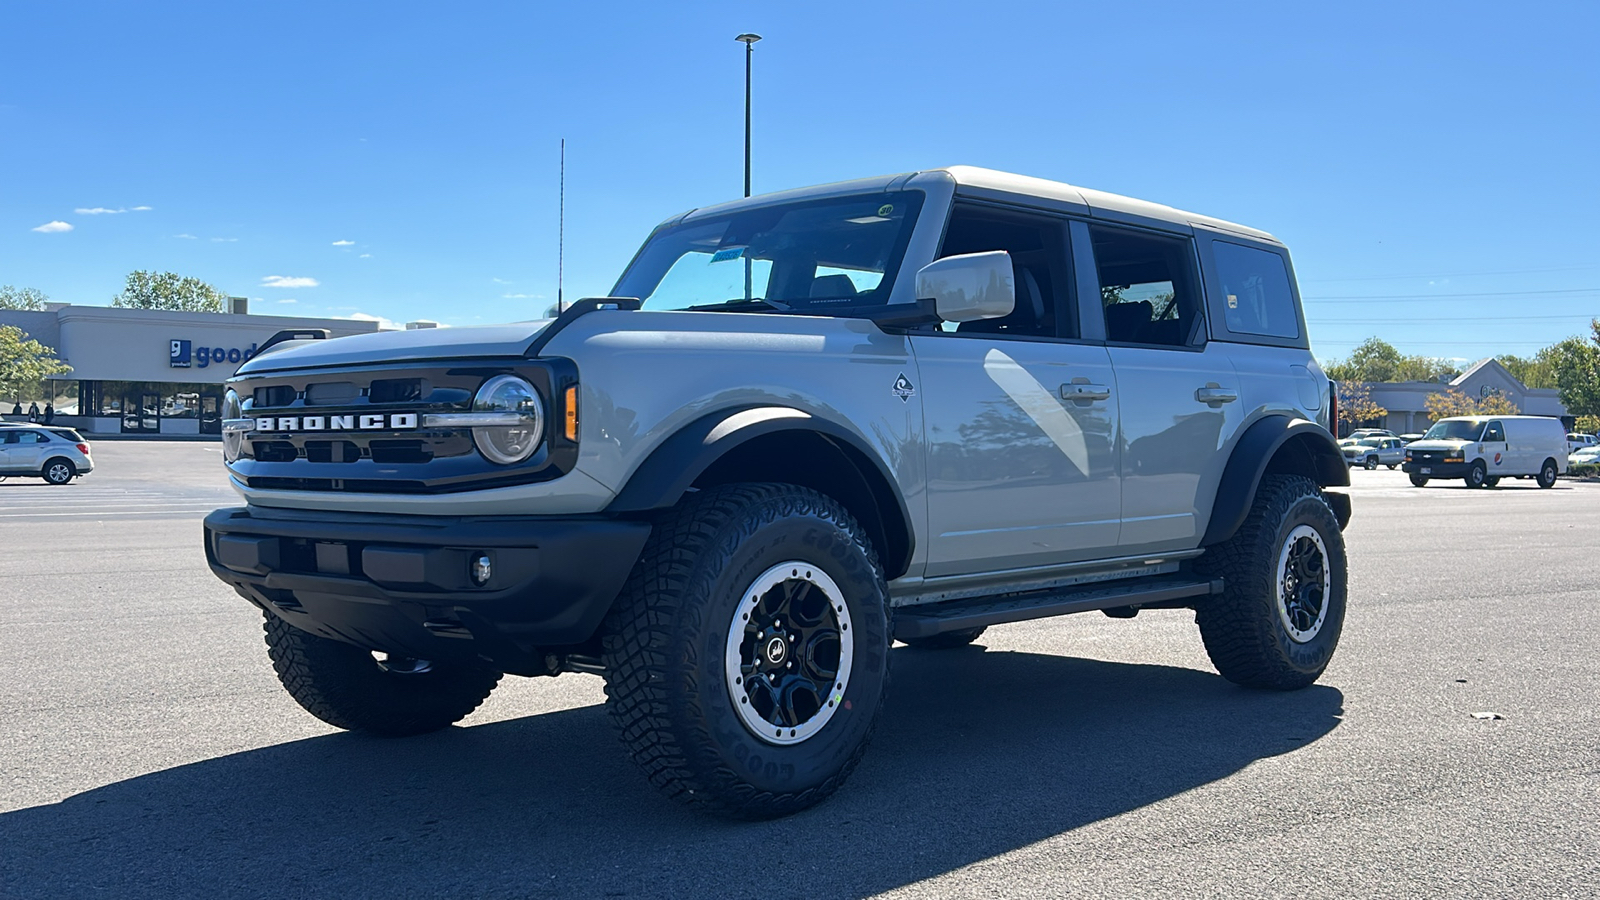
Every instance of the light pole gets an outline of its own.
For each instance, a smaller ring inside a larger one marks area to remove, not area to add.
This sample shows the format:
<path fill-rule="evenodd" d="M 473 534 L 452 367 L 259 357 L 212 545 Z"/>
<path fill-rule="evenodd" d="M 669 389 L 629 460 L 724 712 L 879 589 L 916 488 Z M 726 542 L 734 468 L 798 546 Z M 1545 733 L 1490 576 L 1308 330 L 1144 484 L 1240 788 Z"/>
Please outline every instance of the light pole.
<path fill-rule="evenodd" d="M 761 36 L 753 33 L 744 33 L 737 36 L 736 40 L 746 45 L 745 68 L 745 124 L 744 147 L 744 195 L 747 199 L 752 193 L 751 170 L 751 74 L 754 43 L 761 40 Z M 747 302 L 752 299 L 752 262 L 747 253 L 744 258 L 744 298 Z"/>
<path fill-rule="evenodd" d="M 761 36 L 753 33 L 745 33 L 737 36 L 736 40 L 746 45 L 745 112 L 744 169 L 744 197 L 751 197 L 751 72 L 754 43 L 761 40 Z"/>

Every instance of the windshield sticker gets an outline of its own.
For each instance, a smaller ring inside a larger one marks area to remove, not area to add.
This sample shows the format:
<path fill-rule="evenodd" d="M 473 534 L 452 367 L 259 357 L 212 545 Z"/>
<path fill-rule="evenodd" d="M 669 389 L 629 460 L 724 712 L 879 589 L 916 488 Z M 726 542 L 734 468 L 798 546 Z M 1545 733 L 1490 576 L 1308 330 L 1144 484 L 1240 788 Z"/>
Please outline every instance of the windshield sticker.
<path fill-rule="evenodd" d="M 715 252 L 710 259 L 710 263 L 717 263 L 740 258 L 744 253 L 747 248 L 743 245 L 721 249 Z"/>
<path fill-rule="evenodd" d="M 895 207 L 891 204 L 883 204 L 878 209 L 876 214 L 880 217 L 889 217 L 893 212 Z"/>

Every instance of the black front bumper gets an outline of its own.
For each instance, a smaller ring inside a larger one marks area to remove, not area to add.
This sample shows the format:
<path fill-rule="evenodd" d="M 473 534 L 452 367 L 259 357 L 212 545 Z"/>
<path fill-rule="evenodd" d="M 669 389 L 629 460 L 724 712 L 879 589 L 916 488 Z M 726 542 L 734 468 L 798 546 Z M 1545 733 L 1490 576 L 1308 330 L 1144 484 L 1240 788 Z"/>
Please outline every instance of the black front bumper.
<path fill-rule="evenodd" d="M 205 549 L 212 572 L 255 605 L 310 633 L 378 651 L 432 660 L 485 659 L 508 671 L 535 675 L 542 669 L 543 649 L 580 645 L 592 637 L 631 570 L 651 529 L 647 522 L 595 517 L 445 517 L 353 514 L 247 507 L 216 510 L 204 520 Z M 482 587 L 473 583 L 471 561 L 482 554 L 491 558 L 491 577 Z"/>
<path fill-rule="evenodd" d="M 1469 463 L 1457 462 L 1446 463 L 1434 461 L 1408 461 L 1402 464 L 1402 470 L 1409 474 L 1423 474 L 1429 478 L 1448 479 L 1465 478 L 1471 467 Z M 1423 468 L 1430 469 L 1426 474 L 1421 472 Z"/>

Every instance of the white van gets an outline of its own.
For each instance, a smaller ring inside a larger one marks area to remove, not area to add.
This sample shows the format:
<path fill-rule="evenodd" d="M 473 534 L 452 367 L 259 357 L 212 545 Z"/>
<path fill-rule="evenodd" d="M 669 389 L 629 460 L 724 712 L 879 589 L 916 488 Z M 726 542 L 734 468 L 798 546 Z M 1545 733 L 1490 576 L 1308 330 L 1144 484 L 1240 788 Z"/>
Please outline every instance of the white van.
<path fill-rule="evenodd" d="M 1463 479 L 1469 487 L 1492 487 L 1505 477 L 1536 478 L 1541 488 L 1553 487 L 1559 474 L 1567 470 L 1565 429 L 1559 419 L 1536 416 L 1475 416 L 1445 418 L 1434 423 L 1421 440 L 1407 445 L 1403 470 L 1409 474 L 1413 485 L 1422 487 L 1432 478 Z"/>

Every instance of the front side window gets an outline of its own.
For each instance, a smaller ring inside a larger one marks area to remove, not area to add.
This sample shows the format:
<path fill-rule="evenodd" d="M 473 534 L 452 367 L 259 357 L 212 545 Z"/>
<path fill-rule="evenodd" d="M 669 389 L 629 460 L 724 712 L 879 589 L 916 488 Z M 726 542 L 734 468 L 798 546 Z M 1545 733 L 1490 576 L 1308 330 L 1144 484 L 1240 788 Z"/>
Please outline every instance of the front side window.
<path fill-rule="evenodd" d="M 640 298 L 645 309 L 665 310 L 788 311 L 848 314 L 850 310 L 883 306 L 887 302 L 924 195 L 909 191 L 833 198 L 776 205 L 689 221 L 654 232 L 612 291 L 615 296 Z"/>
<path fill-rule="evenodd" d="M 1505 436 L 1502 424 L 1497 421 L 1489 423 L 1485 430 L 1482 440 L 1486 442 L 1497 441 L 1505 441 Z"/>
<path fill-rule="evenodd" d="M 1286 266 L 1280 254 L 1216 239 L 1212 244 L 1217 273 L 1222 285 L 1224 319 L 1228 330 L 1235 333 L 1295 339 L 1300 336 L 1299 322 Z"/>
<path fill-rule="evenodd" d="M 1097 268 L 1108 342 L 1191 347 L 1200 340 L 1200 299 L 1190 240 L 1112 227 L 1093 225 L 1089 226 Z"/>

